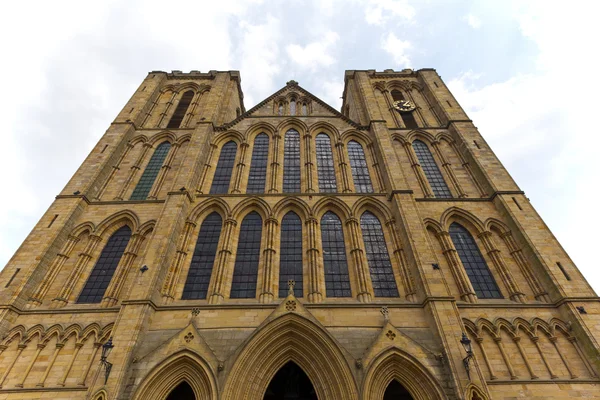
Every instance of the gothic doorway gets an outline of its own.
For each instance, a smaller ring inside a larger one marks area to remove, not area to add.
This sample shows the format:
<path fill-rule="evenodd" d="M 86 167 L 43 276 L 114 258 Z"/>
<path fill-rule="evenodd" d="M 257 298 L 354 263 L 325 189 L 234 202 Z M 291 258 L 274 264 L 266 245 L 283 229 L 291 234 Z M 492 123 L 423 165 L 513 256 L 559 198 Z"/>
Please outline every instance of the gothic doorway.
<path fill-rule="evenodd" d="M 310 380 L 303 370 L 291 361 L 286 364 L 275 374 L 268 387 L 264 396 L 264 400 L 318 400 L 313 386 Z"/>
<path fill-rule="evenodd" d="M 407 390 L 396 380 L 392 380 L 392 381 L 388 386 L 385 392 L 383 400 L 413 400 L 413 398 Z"/>
<path fill-rule="evenodd" d="M 193 390 L 187 382 L 183 381 L 183 382 L 173 389 L 169 395 L 166 400 L 196 400 Z"/>

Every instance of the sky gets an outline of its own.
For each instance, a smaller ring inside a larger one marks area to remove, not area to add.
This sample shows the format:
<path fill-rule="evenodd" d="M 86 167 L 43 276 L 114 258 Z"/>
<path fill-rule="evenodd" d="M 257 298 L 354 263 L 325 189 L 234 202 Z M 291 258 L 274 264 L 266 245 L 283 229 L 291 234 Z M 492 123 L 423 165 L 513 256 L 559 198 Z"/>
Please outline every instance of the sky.
<path fill-rule="evenodd" d="M 149 71 L 240 70 L 247 110 L 293 79 L 336 109 L 340 109 L 345 69 L 372 69 L 435 68 L 503 163 L 595 290 L 600 293 L 600 271 L 595 253 L 597 228 L 600 220 L 595 202 L 599 197 L 599 166 L 595 159 L 600 140 L 594 121 L 598 108 L 600 59 L 598 43 L 600 2 L 591 1 L 521 0 L 517 1 L 401 0 L 324 0 L 250 1 L 232 0 L 184 2 L 132 1 L 54 1 L 3 2 L 0 18 L 0 48 L 3 60 L 0 64 L 4 88 L 0 100 L 3 151 L 0 160 L 3 184 L 0 199 L 0 268 L 4 266 L 128 100 Z"/>

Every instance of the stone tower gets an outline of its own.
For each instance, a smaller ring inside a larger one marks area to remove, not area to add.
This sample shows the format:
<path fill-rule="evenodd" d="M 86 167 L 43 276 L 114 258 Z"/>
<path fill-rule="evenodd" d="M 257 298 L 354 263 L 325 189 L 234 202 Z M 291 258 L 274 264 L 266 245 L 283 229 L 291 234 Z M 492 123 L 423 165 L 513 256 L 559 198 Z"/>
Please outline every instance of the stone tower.
<path fill-rule="evenodd" d="M 293 81 L 246 112 L 238 71 L 151 72 L 0 274 L 0 399 L 116 399 L 339 400 L 571 398 L 600 398 L 600 307 L 596 295 L 433 69 L 346 71 L 341 113 L 335 110 Z"/>

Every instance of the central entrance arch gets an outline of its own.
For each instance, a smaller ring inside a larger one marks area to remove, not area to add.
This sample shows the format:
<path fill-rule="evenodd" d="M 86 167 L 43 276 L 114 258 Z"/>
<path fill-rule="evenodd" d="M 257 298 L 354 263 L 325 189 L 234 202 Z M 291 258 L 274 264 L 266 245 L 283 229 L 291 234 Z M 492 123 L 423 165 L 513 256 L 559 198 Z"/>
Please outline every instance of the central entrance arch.
<path fill-rule="evenodd" d="M 263 400 L 318 400 L 315 390 L 310 380 L 304 371 L 293 362 L 290 361 L 286 364 L 275 374 L 268 387 Z"/>
<path fill-rule="evenodd" d="M 398 381 L 394 379 L 388 386 L 386 390 L 384 395 L 383 400 L 413 400 L 413 398 L 407 390 Z"/>
<path fill-rule="evenodd" d="M 173 389 L 169 395 L 166 400 L 196 400 L 194 392 L 191 386 L 185 381 L 183 382 Z"/>

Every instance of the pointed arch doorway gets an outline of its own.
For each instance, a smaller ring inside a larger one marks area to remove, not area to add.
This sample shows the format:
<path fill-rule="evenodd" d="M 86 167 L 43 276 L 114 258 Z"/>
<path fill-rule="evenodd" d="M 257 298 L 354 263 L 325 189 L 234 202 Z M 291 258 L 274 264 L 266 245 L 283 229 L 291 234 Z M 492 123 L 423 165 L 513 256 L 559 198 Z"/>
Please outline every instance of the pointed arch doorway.
<path fill-rule="evenodd" d="M 317 396 L 312 383 L 304 371 L 297 365 L 291 361 L 283 366 L 275 375 L 269 384 L 265 394 L 263 400 L 318 400 Z"/>
<path fill-rule="evenodd" d="M 185 381 L 183 381 L 171 391 L 169 395 L 165 400 L 196 400 L 194 392 L 191 386 Z"/>
<path fill-rule="evenodd" d="M 396 380 L 392 380 L 388 386 L 384 394 L 383 400 L 413 400 L 413 398 L 407 390 Z"/>

